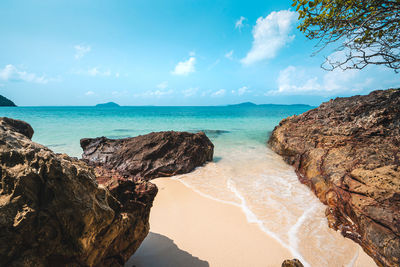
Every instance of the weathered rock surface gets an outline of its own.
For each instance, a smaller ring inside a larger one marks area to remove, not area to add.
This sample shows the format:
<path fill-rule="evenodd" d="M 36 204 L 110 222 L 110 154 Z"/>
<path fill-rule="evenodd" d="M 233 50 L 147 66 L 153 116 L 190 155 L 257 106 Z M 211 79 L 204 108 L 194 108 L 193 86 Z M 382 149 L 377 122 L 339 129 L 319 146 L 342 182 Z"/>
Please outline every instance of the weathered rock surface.
<path fill-rule="evenodd" d="M 400 266 L 400 131 L 400 89 L 391 89 L 371 92 L 369 95 L 335 99 L 323 104 L 319 107 L 297 116 L 293 116 L 283 120 L 274 130 L 269 140 L 270 147 L 283 157 L 290 164 L 294 166 L 301 182 L 309 186 L 323 203 L 328 205 L 326 212 L 330 227 L 341 232 L 344 236 L 350 238 L 360 244 L 379 266 Z"/>
<path fill-rule="evenodd" d="M 32 127 L 27 123 L 26 122 L 5 117 L 0 117 L 0 125 L 3 129 L 3 131 L 8 131 L 6 130 L 17 132 L 25 136 L 30 139 L 31 139 L 34 133 L 34 131 Z"/>
<path fill-rule="evenodd" d="M 0 266 L 122 266 L 138 247 L 149 231 L 148 217 L 153 200 L 157 192 L 155 185 L 142 180 L 128 180 L 115 173 L 112 178 L 103 176 L 101 180 L 114 182 L 104 185 L 98 185 L 93 169 L 84 162 L 64 155 L 56 154 L 47 148 L 30 140 L 34 130 L 24 122 L 0 117 Z M 104 187 L 110 187 L 110 191 Z"/>
<path fill-rule="evenodd" d="M 110 139 L 103 137 L 91 139 L 87 138 L 81 140 L 81 146 L 84 151 L 82 158 L 92 165 L 115 171 L 124 176 L 137 178 L 142 177 L 147 180 L 158 177 L 187 173 L 213 159 L 213 144 L 203 132 L 195 133 L 169 131 L 167 132 L 156 132 L 136 137 L 121 139 Z M 104 172 L 104 170 L 99 170 L 99 172 Z"/>
<path fill-rule="evenodd" d="M 294 259 L 290 260 L 284 260 L 284 261 L 281 266 L 282 267 L 304 267 L 304 265 L 297 259 Z"/>

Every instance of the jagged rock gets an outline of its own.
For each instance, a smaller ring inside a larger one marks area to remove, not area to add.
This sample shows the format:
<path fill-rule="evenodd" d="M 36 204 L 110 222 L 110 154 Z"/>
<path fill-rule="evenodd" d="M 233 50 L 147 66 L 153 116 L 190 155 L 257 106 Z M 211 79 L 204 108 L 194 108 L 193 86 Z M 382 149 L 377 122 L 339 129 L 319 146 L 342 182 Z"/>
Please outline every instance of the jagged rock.
<path fill-rule="evenodd" d="M 56 154 L 47 148 L 30 140 L 33 132 L 30 126 L 23 122 L 4 118 L 0 119 L 0 266 L 122 266 L 139 246 L 149 231 L 149 214 L 152 202 L 157 192 L 156 186 L 143 180 L 127 180 L 116 174 L 113 177 L 114 184 L 98 185 L 93 169 L 84 162 L 64 155 Z M 111 193 L 106 187 L 110 187 Z"/>
<path fill-rule="evenodd" d="M 293 259 L 291 260 L 286 260 L 282 263 L 281 267 L 304 267 L 302 263 L 297 259 Z"/>
<path fill-rule="evenodd" d="M 326 213 L 330 227 L 341 232 L 344 236 L 350 238 L 360 244 L 367 254 L 371 256 L 379 266 L 400 266 L 400 166 L 400 89 L 395 89 L 375 91 L 365 96 L 357 96 L 346 98 L 337 98 L 298 116 L 293 116 L 283 120 L 275 128 L 269 140 L 270 147 L 283 157 L 289 164 L 294 165 L 300 181 L 310 187 L 324 204 L 328 205 Z"/>
<path fill-rule="evenodd" d="M 26 122 L 5 117 L 0 117 L 0 127 L 1 125 L 3 131 L 8 131 L 6 130 L 17 132 L 25 136 L 30 139 L 31 139 L 34 133 L 34 131 L 32 127 L 27 123 Z"/>
<path fill-rule="evenodd" d="M 92 165 L 118 172 L 122 175 L 135 178 L 142 177 L 147 180 L 158 177 L 187 173 L 208 161 L 212 161 L 213 155 L 213 145 L 203 132 L 195 133 L 169 131 L 167 132 L 156 132 L 132 138 L 118 139 L 110 139 L 103 137 L 91 139 L 86 138 L 81 140 L 81 146 L 84 151 L 82 158 Z"/>

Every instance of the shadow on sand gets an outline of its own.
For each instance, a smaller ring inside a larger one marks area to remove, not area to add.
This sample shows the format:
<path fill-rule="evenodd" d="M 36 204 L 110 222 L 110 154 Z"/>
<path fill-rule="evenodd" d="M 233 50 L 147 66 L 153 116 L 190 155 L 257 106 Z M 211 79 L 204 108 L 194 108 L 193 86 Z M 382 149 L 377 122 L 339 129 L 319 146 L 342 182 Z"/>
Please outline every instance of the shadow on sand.
<path fill-rule="evenodd" d="M 127 262 L 124 267 L 157 267 L 161 266 L 166 267 L 181 267 L 185 266 L 196 267 L 208 267 L 209 263 L 191 255 L 191 254 L 178 248 L 174 241 L 165 236 L 156 233 L 150 232 L 139 248 L 133 256 Z"/>

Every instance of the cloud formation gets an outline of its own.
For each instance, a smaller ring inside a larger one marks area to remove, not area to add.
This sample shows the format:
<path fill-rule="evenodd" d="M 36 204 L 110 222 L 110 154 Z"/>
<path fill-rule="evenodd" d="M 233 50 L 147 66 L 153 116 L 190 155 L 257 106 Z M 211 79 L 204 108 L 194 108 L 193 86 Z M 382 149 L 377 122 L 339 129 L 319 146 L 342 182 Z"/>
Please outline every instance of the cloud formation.
<path fill-rule="evenodd" d="M 87 75 L 94 76 L 109 76 L 111 75 L 111 71 L 109 70 L 103 71 L 99 70 L 99 68 L 97 67 L 93 67 L 95 68 L 88 69 L 87 73 L 89 74 Z"/>
<path fill-rule="evenodd" d="M 75 52 L 75 59 L 79 60 L 80 59 L 86 54 L 90 52 L 91 51 L 91 47 L 86 45 L 87 46 L 83 45 L 76 45 L 74 46 Z"/>
<path fill-rule="evenodd" d="M 243 86 L 240 88 L 236 91 L 237 90 L 232 90 L 232 93 L 235 94 L 236 94 L 240 96 L 246 93 L 252 92 L 248 89 L 250 88 L 246 86 Z"/>
<path fill-rule="evenodd" d="M 172 89 L 168 90 L 159 89 L 161 90 L 156 89 L 158 90 L 152 90 L 137 94 L 134 94 L 134 97 L 145 97 L 143 98 L 154 97 L 159 98 L 165 96 L 173 94 L 175 92 Z"/>
<path fill-rule="evenodd" d="M 196 95 L 196 94 L 198 90 L 198 88 L 187 88 L 189 89 L 182 90 L 182 93 L 184 97 L 190 97 Z"/>
<path fill-rule="evenodd" d="M 236 21 L 235 26 L 235 28 L 239 30 L 240 32 L 241 30 L 244 25 L 243 23 L 246 19 L 246 18 L 242 16 Z"/>
<path fill-rule="evenodd" d="M 212 97 L 221 97 L 225 95 L 226 94 L 226 90 L 225 89 L 221 89 L 217 91 L 216 91 L 211 94 Z"/>
<path fill-rule="evenodd" d="M 164 89 L 168 87 L 168 81 L 164 81 L 160 83 L 157 85 L 157 88 L 162 89 Z"/>
<path fill-rule="evenodd" d="M 113 74 L 109 69 L 105 70 L 99 67 L 94 67 L 84 70 L 81 69 L 77 70 L 73 70 L 72 72 L 73 74 L 82 75 L 86 75 L 94 77 L 97 76 L 107 76 L 115 75 L 115 78 L 119 78 L 120 74 L 118 73 Z"/>
<path fill-rule="evenodd" d="M 180 62 L 176 65 L 174 70 L 171 73 L 175 75 L 187 75 L 190 73 L 195 72 L 195 68 L 196 58 L 193 56 L 191 56 L 188 60 Z M 193 55 L 192 53 L 191 55 Z"/>
<path fill-rule="evenodd" d="M 228 60 L 233 60 L 233 56 L 234 50 L 232 50 L 230 51 L 225 54 L 225 58 L 230 59 Z"/>
<path fill-rule="evenodd" d="M 88 91 L 84 94 L 87 96 L 91 96 L 95 94 L 93 91 Z"/>
<path fill-rule="evenodd" d="M 290 34 L 293 26 L 297 19 L 297 13 L 287 10 L 282 10 L 277 12 L 272 12 L 264 18 L 262 17 L 258 18 L 256 24 L 253 28 L 252 35 L 253 33 L 253 40 L 252 47 L 245 57 L 241 61 L 243 64 L 248 65 L 264 60 L 274 58 L 281 48 L 293 40 L 295 36 Z"/>
<path fill-rule="evenodd" d="M 328 96 L 343 92 L 355 92 L 360 91 L 370 86 L 374 80 L 369 77 L 362 77 L 360 71 L 356 70 L 348 70 L 344 71 L 339 69 L 333 71 L 325 72 L 321 76 L 312 75 L 303 68 L 293 66 L 289 66 L 280 72 L 277 80 L 278 88 L 277 90 L 267 92 L 267 95 L 276 94 L 298 95 L 311 94 L 324 95 Z M 363 72 L 363 76 L 365 76 L 365 72 Z"/>
<path fill-rule="evenodd" d="M 39 76 L 37 74 L 26 72 L 28 71 L 21 70 L 14 66 L 15 65 L 8 64 L 2 69 L 0 69 L 0 80 L 9 81 L 19 81 L 30 82 L 34 83 L 45 84 L 49 82 L 49 79 L 44 76 L 45 75 Z"/>

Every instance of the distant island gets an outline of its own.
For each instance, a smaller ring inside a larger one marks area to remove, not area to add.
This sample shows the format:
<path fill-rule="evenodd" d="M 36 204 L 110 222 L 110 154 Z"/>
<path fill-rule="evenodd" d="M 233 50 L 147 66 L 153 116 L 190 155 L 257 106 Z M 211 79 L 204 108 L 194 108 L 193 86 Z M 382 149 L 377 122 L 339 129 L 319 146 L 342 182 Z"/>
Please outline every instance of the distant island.
<path fill-rule="evenodd" d="M 244 107 L 267 106 L 296 106 L 313 107 L 307 104 L 257 104 L 250 102 L 242 102 L 244 103 L 235 104 L 231 104 L 226 106 L 235 107 Z"/>
<path fill-rule="evenodd" d="M 106 108 L 111 107 L 119 107 L 121 106 L 114 102 L 109 102 L 105 103 L 97 104 L 96 107 L 108 107 Z"/>
<path fill-rule="evenodd" d="M 0 106 L 9 106 L 16 107 L 15 103 L 7 98 L 1 95 L 0 96 Z"/>
<path fill-rule="evenodd" d="M 242 102 L 244 103 L 235 104 L 227 105 L 230 106 L 257 106 L 257 104 L 250 102 Z"/>

